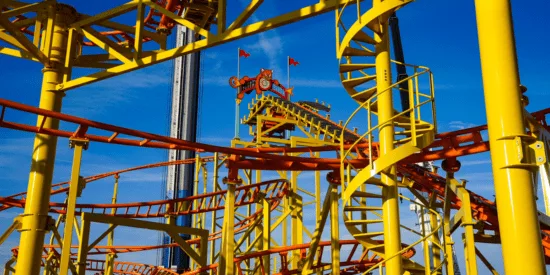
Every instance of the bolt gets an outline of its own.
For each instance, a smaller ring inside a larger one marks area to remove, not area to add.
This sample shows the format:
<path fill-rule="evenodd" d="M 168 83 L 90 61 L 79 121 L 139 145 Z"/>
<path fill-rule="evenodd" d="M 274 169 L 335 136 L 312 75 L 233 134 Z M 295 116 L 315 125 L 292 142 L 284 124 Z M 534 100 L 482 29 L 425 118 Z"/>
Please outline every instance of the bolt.
<path fill-rule="evenodd" d="M 536 148 L 539 149 L 543 146 L 539 143 L 537 143 Z"/>
<path fill-rule="evenodd" d="M 543 161 L 543 157 L 538 157 L 537 160 L 538 162 L 542 162 Z"/>

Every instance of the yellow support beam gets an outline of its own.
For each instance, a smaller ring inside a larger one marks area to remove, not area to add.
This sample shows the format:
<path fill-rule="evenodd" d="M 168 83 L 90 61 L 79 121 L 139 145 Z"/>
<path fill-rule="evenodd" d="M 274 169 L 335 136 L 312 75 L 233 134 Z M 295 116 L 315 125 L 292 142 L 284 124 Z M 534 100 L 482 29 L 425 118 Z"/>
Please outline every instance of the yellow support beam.
<path fill-rule="evenodd" d="M 35 138 L 30 175 L 29 174 L 28 190 L 22 222 L 18 257 L 16 268 L 18 274 L 33 275 L 39 275 L 41 269 L 40 265 L 42 258 L 42 250 L 49 220 L 48 214 L 52 179 L 54 169 L 57 141 L 57 137 L 38 133 Z M 56 90 L 56 85 L 62 82 L 63 70 L 63 61 L 56 58 L 49 61 L 43 71 L 43 80 L 39 107 L 42 109 L 60 112 L 64 93 Z M 57 13 L 64 15 L 55 17 L 55 13 L 49 13 L 46 20 L 53 23 L 50 33 L 46 32 L 46 36 L 51 35 L 53 43 L 45 43 L 44 52 L 51 53 L 52 56 L 64 58 L 67 42 L 67 23 L 74 19 L 69 17 L 73 9 L 65 5 L 57 4 Z M 59 129 L 59 121 L 41 116 L 37 117 L 37 126 L 52 129 Z"/>
<path fill-rule="evenodd" d="M 213 174 L 213 179 L 212 192 L 217 192 L 219 184 L 218 181 L 219 175 L 218 177 L 219 165 L 219 153 L 215 151 L 214 156 L 214 161 L 213 165 L 214 169 Z M 214 264 L 216 256 L 215 250 L 216 252 L 216 241 L 215 239 L 210 242 L 210 264 Z M 216 232 L 218 227 L 217 226 L 217 211 L 213 211 L 212 214 L 211 222 L 211 226 L 210 230 L 214 232 Z M 211 270 L 209 275 L 214 275 L 215 270 Z"/>
<path fill-rule="evenodd" d="M 523 114 L 524 110 L 521 100 L 520 85 L 512 19 L 510 0 L 476 0 L 475 4 L 485 100 L 494 181 L 500 232 L 505 274 L 546 274 L 542 245 L 533 185 L 533 164 L 529 158 L 525 156 L 529 153 L 527 147 L 530 137 L 525 134 L 526 127 Z"/>
<path fill-rule="evenodd" d="M 262 238 L 263 250 L 269 250 L 271 241 L 271 211 L 269 202 L 264 198 L 262 201 L 263 206 L 262 213 L 262 220 L 263 218 L 262 226 L 263 224 L 262 233 Z M 265 274 L 271 274 L 270 255 L 264 255 L 262 259 Z"/>
<path fill-rule="evenodd" d="M 4 16 L 0 16 L 0 25 L 13 36 L 11 37 L 16 40 L 18 44 L 22 46 L 24 50 L 30 53 L 34 58 L 38 59 L 41 63 L 46 64 L 48 60 L 47 56 L 31 41 L 26 37 L 24 33 L 19 31 L 19 29 Z"/>
<path fill-rule="evenodd" d="M 106 257 L 105 268 L 105 275 L 113 275 L 114 273 L 114 262 L 116 255 L 112 253 L 108 253 Z M 117 200 L 118 190 L 118 185 L 120 176 L 117 174 L 114 176 L 115 180 L 113 190 L 113 194 L 111 202 L 112 204 L 116 204 Z M 108 240 L 107 245 L 110 246 L 114 245 L 114 230 L 107 236 Z M 111 215 L 114 215 L 117 211 L 113 208 L 111 211 Z"/>
<path fill-rule="evenodd" d="M 220 255 L 219 265 L 219 269 L 218 271 L 220 275 L 233 275 L 235 270 L 233 259 L 234 261 L 234 250 L 235 246 L 234 235 L 234 229 L 235 211 L 234 207 L 235 201 L 235 195 L 236 183 L 231 182 L 227 182 L 227 189 L 225 201 L 224 217 L 223 224 L 222 233 L 222 243 Z"/>
<path fill-rule="evenodd" d="M 330 213 L 332 214 L 331 210 L 332 204 L 332 191 L 333 187 L 329 185 L 323 204 L 321 212 L 317 218 L 315 230 L 308 250 L 308 253 L 305 259 L 302 270 L 302 275 L 306 275 L 311 273 L 311 269 L 314 263 L 314 257 L 316 256 L 323 232 L 325 227 L 326 221 Z"/>
<path fill-rule="evenodd" d="M 59 270 L 59 275 L 68 275 L 69 267 L 71 259 L 71 250 L 73 231 L 73 221 L 75 218 L 75 205 L 81 189 L 79 185 L 80 183 L 80 171 L 82 155 L 82 151 L 87 149 L 88 144 L 88 140 L 72 138 L 70 141 L 70 146 L 74 149 L 74 153 L 72 167 L 70 183 L 67 201 L 64 232 L 63 236 L 63 240 Z"/>
<path fill-rule="evenodd" d="M 298 245 L 303 243 L 303 219 L 302 214 L 303 202 L 302 197 L 298 195 L 298 179 L 299 171 L 291 171 L 291 185 L 290 206 L 293 210 L 291 217 L 291 245 Z M 292 258 L 291 267 L 298 268 L 300 257 L 300 251 L 294 250 L 292 253 Z M 290 137 L 292 149 L 293 148 L 297 147 L 297 141 L 294 137 Z M 297 153 L 293 153 L 292 156 L 297 156 Z"/>
<path fill-rule="evenodd" d="M 375 39 L 381 41 L 375 45 L 376 55 L 376 79 L 378 98 L 377 104 L 378 108 L 378 113 L 380 152 L 381 155 L 390 155 L 394 148 L 394 130 L 393 121 L 389 120 L 394 116 L 393 100 L 391 91 L 385 92 L 392 85 L 392 77 L 390 63 L 389 31 L 387 19 L 380 18 L 380 34 L 375 34 Z M 390 166 L 386 170 L 381 172 L 381 179 L 384 184 L 382 188 L 383 225 L 384 229 L 384 245 L 386 258 L 387 257 L 393 257 L 386 262 L 386 274 L 391 275 L 403 275 L 402 258 L 399 256 L 394 257 L 401 250 L 400 220 L 399 213 L 398 184 L 396 177 L 396 169 L 395 164 Z M 380 0 L 373 0 L 373 9 L 385 2 Z"/>
<path fill-rule="evenodd" d="M 184 46 L 163 51 L 158 51 L 153 54 L 143 57 L 135 62 L 122 64 L 93 74 L 68 81 L 58 85 L 57 88 L 64 91 L 76 88 L 118 75 L 156 64 L 208 48 L 259 33 L 302 20 L 334 10 L 345 5 L 357 4 L 357 0 L 329 0 L 321 1 L 269 19 L 254 23 L 229 31 L 224 31 L 225 19 L 225 0 L 223 1 L 218 1 L 218 35 L 210 35 L 208 39 L 204 39 L 188 44 Z M 138 0 L 135 0 L 95 16 L 89 17 L 70 26 L 77 28 L 101 23 L 106 20 L 136 8 Z M 184 22 L 177 18 L 176 22 L 183 24 Z M 156 6 L 151 1 L 147 5 Z M 176 16 L 173 14 L 165 14 L 168 16 Z"/>
<path fill-rule="evenodd" d="M 446 274 L 456 274 L 454 269 L 455 265 L 453 255 L 453 247 L 454 243 L 451 237 L 452 232 L 451 231 L 451 207 L 452 203 L 451 198 L 454 195 L 450 186 L 446 184 L 445 189 L 445 198 L 443 210 L 444 243 L 446 266 Z"/>
<path fill-rule="evenodd" d="M 340 273 L 340 245 L 339 240 L 340 242 L 339 227 L 339 209 L 338 204 L 339 198 L 338 189 L 338 185 L 334 184 L 330 184 L 332 185 L 330 197 L 331 204 L 330 208 L 331 224 L 331 249 L 332 273 L 330 274 L 339 275 Z"/>

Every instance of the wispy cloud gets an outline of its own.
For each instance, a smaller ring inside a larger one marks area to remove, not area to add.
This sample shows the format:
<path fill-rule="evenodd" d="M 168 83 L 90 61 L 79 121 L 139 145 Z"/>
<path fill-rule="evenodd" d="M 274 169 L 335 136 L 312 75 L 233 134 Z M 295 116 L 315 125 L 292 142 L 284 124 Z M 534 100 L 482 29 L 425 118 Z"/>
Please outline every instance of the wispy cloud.
<path fill-rule="evenodd" d="M 219 145 L 224 145 L 226 146 L 230 144 L 231 142 L 231 136 L 227 136 L 225 137 L 200 137 L 198 141 L 202 143 L 212 144 Z"/>
<path fill-rule="evenodd" d="M 223 86 L 229 86 L 229 76 L 226 77 L 222 76 L 205 76 L 203 80 L 203 84 L 207 85 L 220 87 Z"/>
<path fill-rule="evenodd" d="M 281 78 L 284 74 L 278 62 L 282 60 L 283 47 L 283 43 L 281 38 L 276 31 L 272 31 L 269 35 L 265 33 L 261 33 L 258 35 L 258 39 L 257 43 L 248 46 L 248 49 L 253 50 L 260 50 L 267 56 L 269 63 L 269 68 L 273 70 L 274 78 Z M 257 18 L 253 20 L 257 21 Z"/>
<path fill-rule="evenodd" d="M 263 52 L 267 57 L 269 62 L 269 69 L 273 69 L 274 79 L 280 79 L 284 74 L 279 62 L 284 59 L 282 57 L 283 50 L 284 52 L 283 42 L 280 36 L 276 30 L 272 30 L 268 32 L 262 32 L 258 34 L 258 39 L 257 43 L 247 46 L 247 50 L 259 50 Z M 251 22 L 257 22 L 261 20 L 257 17 L 254 13 L 251 17 Z M 241 4 L 245 6 L 249 4 L 247 1 L 241 0 Z"/>
<path fill-rule="evenodd" d="M 8 153 L 13 154 L 11 153 L 20 154 L 27 154 L 32 150 L 33 142 L 34 138 L 2 138 L 2 142 L 0 145 L 0 152 L 3 153 Z"/>
<path fill-rule="evenodd" d="M 158 88 L 163 86 L 168 87 L 171 82 L 171 70 L 166 66 L 162 66 L 155 70 L 151 70 L 134 72 L 111 78 L 83 88 L 68 92 L 64 105 L 63 112 L 78 115 L 86 114 L 88 116 L 102 113 L 107 109 L 118 106 L 122 103 L 128 103 L 135 100 L 139 97 L 138 93 L 147 90 Z"/>
<path fill-rule="evenodd" d="M 448 123 L 448 127 L 451 129 L 458 130 L 469 128 L 477 126 L 477 125 L 472 123 L 461 121 L 452 121 Z"/>
<path fill-rule="evenodd" d="M 465 161 L 461 161 L 462 166 L 468 166 L 484 164 L 490 164 L 491 162 L 490 158 L 485 160 L 477 160 Z"/>
<path fill-rule="evenodd" d="M 335 80 L 313 79 L 307 79 L 297 78 L 291 80 L 291 86 L 298 87 L 302 87 L 323 88 L 342 88 L 342 83 L 339 81 Z"/>

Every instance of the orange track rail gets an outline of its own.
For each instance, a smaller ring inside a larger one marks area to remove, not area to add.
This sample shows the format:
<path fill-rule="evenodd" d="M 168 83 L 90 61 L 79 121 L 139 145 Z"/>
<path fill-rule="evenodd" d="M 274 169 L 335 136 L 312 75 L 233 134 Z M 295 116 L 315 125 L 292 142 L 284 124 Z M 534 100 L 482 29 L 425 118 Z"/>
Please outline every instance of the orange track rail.
<path fill-rule="evenodd" d="M 276 248 L 258 252 L 251 253 L 239 257 L 235 257 L 234 262 L 237 268 L 237 274 L 244 275 L 242 264 L 247 260 L 256 259 L 260 264 L 260 274 L 266 274 L 263 267 L 262 256 L 273 255 L 278 255 L 280 259 L 281 269 L 271 274 L 278 274 L 282 275 L 293 274 L 299 274 L 300 270 L 289 269 L 289 258 L 286 256 L 292 251 L 299 250 L 301 260 L 306 258 L 310 244 L 308 243 L 298 245 Z M 382 259 L 376 256 L 367 257 L 368 250 L 362 252 L 362 246 L 355 240 L 341 240 L 339 243 L 342 250 L 350 251 L 346 258 L 340 262 L 340 266 L 342 267 L 341 274 L 347 275 L 356 274 L 363 272 L 370 267 L 380 262 Z M 126 262 L 115 262 L 115 273 L 120 274 L 159 274 L 158 272 L 162 272 L 161 274 L 171 274 L 192 275 L 211 270 L 217 271 L 218 264 L 212 264 L 196 270 L 180 273 L 156 266 L 138 263 Z M 322 262 L 323 252 L 326 248 L 330 249 L 331 244 L 328 240 L 324 242 L 320 242 L 319 247 L 320 252 L 315 260 L 318 263 L 311 268 L 316 269 L 330 266 L 330 262 Z M 105 260 L 87 259 L 87 271 L 96 271 L 101 272 L 105 270 Z M 411 258 L 415 253 L 415 249 L 410 249 L 404 253 L 404 257 Z"/>
<path fill-rule="evenodd" d="M 327 146 L 320 148 L 271 148 L 237 149 L 190 142 L 124 128 L 102 123 L 87 120 L 72 116 L 43 110 L 38 108 L 0 99 L 0 106 L 3 106 L 0 118 L 0 127 L 59 136 L 64 137 L 78 137 L 101 142 L 148 147 L 172 149 L 181 149 L 216 152 L 259 158 L 261 159 L 241 159 L 235 162 L 229 162 L 229 167 L 247 168 L 263 170 L 267 168 L 271 170 L 334 170 L 339 168 L 340 159 L 322 159 L 293 157 L 285 155 L 275 155 L 267 153 L 281 152 L 285 153 L 296 152 L 331 151 L 337 149 L 332 146 Z M 409 164 L 422 161 L 449 158 L 488 151 L 489 147 L 488 141 L 483 140 L 482 132 L 487 130 L 486 125 L 453 132 L 436 135 L 437 140 L 427 149 L 406 159 L 398 168 L 401 175 L 411 178 L 414 182 L 413 188 L 431 193 L 435 192 L 438 197 L 442 198 L 444 194 L 445 179 L 437 174 L 428 171 L 414 164 Z M 74 131 L 53 130 L 11 122 L 4 121 L 5 113 L 8 108 L 58 119 L 78 125 L 78 129 Z M 100 209 L 104 214 L 109 209 L 123 209 L 123 213 L 117 214 L 126 217 L 156 217 L 163 216 L 162 205 L 170 201 L 147 202 L 142 207 L 134 208 L 136 204 L 102 205 L 79 205 L 80 210 L 93 210 Z M 498 230 L 498 222 L 495 203 L 488 200 L 470 191 L 472 210 L 476 220 L 486 223 L 484 228 L 488 230 Z M 544 224 L 540 224 L 543 232 L 543 243 L 547 257 L 550 258 L 550 228 Z M 550 112 L 550 108 L 531 114 L 539 123 L 548 129 L 546 117 Z M 113 133 L 110 137 L 90 135 L 85 132 L 90 128 L 95 128 Z M 24 201 L 11 198 L 2 198 L 0 201 L 8 205 L 21 207 Z M 52 203 L 53 211 L 57 213 L 63 213 L 63 204 Z M 188 208 L 175 211 L 179 214 L 202 213 Z M 369 160 L 358 160 L 353 165 L 358 168 L 367 165 Z M 213 210 L 222 209 L 211 199 L 208 204 Z M 461 204 L 457 198 L 453 198 L 453 208 L 459 208 Z M 118 138 L 119 133 L 133 138 Z M 244 195 L 239 202 L 244 203 L 252 203 L 243 201 Z M 191 200 L 202 199 L 195 196 Z"/>
<path fill-rule="evenodd" d="M 191 142 L 116 126 L 84 119 L 60 113 L 50 111 L 6 100 L 0 98 L 0 105 L 2 109 L 0 116 L 0 127 L 36 133 L 40 133 L 69 138 L 74 137 L 85 138 L 91 141 L 142 147 L 217 152 L 233 155 L 242 156 L 238 161 L 229 161 L 229 164 L 236 168 L 280 170 L 338 170 L 340 165 L 340 159 L 314 158 L 294 157 L 287 154 L 301 152 L 339 151 L 339 146 L 330 146 L 295 148 L 278 147 L 270 148 L 231 148 Z M 489 151 L 488 141 L 483 140 L 482 132 L 486 130 L 486 125 L 453 132 L 438 134 L 433 144 L 427 149 L 406 159 L 402 163 L 413 163 L 455 157 Z M 77 129 L 73 131 L 48 129 L 40 126 L 34 126 L 13 122 L 5 121 L 6 109 L 12 109 L 56 119 L 75 125 Z M 550 113 L 550 108 L 533 113 L 534 117 L 543 125 L 547 127 L 546 115 Z M 364 167 L 369 164 L 369 159 L 357 159 L 349 162 L 358 168 Z M 92 135 L 86 132 L 91 128 L 112 133 L 108 136 Z M 253 157 L 258 159 L 247 159 L 243 157 Z M 128 136 L 126 138 L 118 137 L 120 135 Z M 268 153 L 283 153 L 281 154 L 270 154 Z M 367 143 L 361 146 L 367 147 Z"/>
<path fill-rule="evenodd" d="M 167 215 L 183 215 L 203 213 L 225 209 L 223 197 L 227 192 L 222 190 L 220 191 L 177 199 L 142 202 L 111 204 L 76 204 L 75 208 L 77 216 L 83 212 L 90 213 L 95 213 L 126 218 L 153 218 L 164 217 Z M 256 184 L 241 186 L 235 189 L 235 207 L 238 207 L 252 204 L 256 202 L 260 193 L 266 193 L 266 200 L 280 200 L 287 194 L 289 183 L 285 180 L 272 180 Z M 0 203 L 14 207 L 24 208 L 25 201 L 8 198 L 0 198 Z M 66 214 L 66 204 L 52 202 L 50 205 L 50 212 L 60 214 Z M 204 208 L 193 209 L 194 202 L 200 206 L 205 205 Z M 111 210 L 115 210 L 115 214 L 111 214 Z M 170 208 L 170 213 L 166 210 Z"/>

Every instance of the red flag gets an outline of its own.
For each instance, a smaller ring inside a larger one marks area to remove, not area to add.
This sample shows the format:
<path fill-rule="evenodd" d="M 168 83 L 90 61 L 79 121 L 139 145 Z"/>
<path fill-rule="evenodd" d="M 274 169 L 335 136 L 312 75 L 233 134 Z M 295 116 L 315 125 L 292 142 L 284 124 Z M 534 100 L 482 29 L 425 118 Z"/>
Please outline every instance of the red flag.
<path fill-rule="evenodd" d="M 299 65 L 299 62 L 298 62 L 294 59 L 290 57 L 289 58 L 289 65 L 293 65 L 295 66 Z"/>
<path fill-rule="evenodd" d="M 242 49 L 240 49 L 239 52 L 239 57 L 243 57 L 247 58 L 251 55 Z"/>

